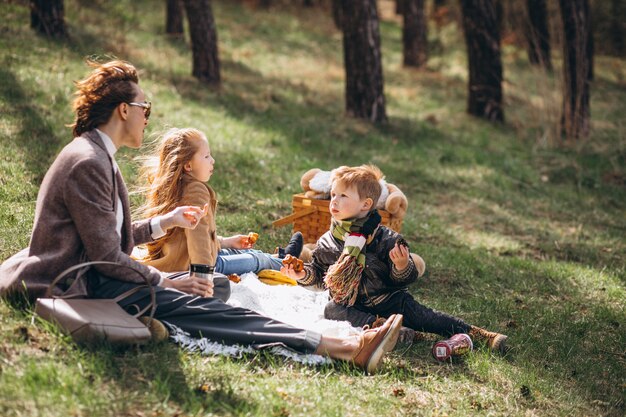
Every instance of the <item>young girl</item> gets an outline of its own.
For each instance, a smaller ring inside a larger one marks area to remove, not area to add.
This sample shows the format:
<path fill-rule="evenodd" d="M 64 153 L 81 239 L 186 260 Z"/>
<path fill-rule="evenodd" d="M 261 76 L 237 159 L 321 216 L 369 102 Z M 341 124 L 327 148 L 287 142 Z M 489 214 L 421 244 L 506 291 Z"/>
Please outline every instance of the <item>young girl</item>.
<path fill-rule="evenodd" d="M 187 229 L 177 228 L 169 230 L 162 238 L 147 244 L 148 253 L 142 262 L 165 272 L 185 271 L 191 263 L 215 265 L 215 271 L 226 275 L 235 273 L 258 272 L 264 269 L 280 270 L 282 265 L 281 258 L 287 255 L 299 256 L 303 245 L 302 235 L 298 232 L 294 234 L 285 249 L 279 248 L 279 257 L 275 257 L 252 248 L 254 244 L 247 235 L 236 235 L 229 237 L 218 236 L 216 230 L 215 216 L 217 205 L 216 192 L 206 184 L 213 174 L 215 161 L 211 154 L 207 139 L 201 131 L 192 128 L 170 129 L 160 139 L 157 155 L 147 162 L 144 168 L 149 184 L 143 213 L 151 217 L 165 213 L 182 204 L 194 205 L 207 208 L 208 214 L 202 218 L 195 229 Z M 158 156 L 158 164 L 154 165 Z"/>

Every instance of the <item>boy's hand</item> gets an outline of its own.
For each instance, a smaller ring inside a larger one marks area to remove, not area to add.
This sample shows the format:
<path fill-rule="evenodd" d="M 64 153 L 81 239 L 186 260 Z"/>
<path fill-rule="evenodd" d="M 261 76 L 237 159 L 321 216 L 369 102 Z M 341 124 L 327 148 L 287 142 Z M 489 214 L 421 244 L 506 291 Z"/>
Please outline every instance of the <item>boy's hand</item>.
<path fill-rule="evenodd" d="M 293 279 L 298 280 L 302 279 L 306 276 L 306 272 L 304 270 L 299 272 L 296 272 L 291 264 L 290 265 L 284 266 L 280 269 L 280 272 L 285 275 Z"/>
<path fill-rule="evenodd" d="M 409 263 L 409 249 L 404 245 L 396 243 L 393 249 L 389 252 L 389 256 L 398 271 L 402 271 L 408 267 Z"/>

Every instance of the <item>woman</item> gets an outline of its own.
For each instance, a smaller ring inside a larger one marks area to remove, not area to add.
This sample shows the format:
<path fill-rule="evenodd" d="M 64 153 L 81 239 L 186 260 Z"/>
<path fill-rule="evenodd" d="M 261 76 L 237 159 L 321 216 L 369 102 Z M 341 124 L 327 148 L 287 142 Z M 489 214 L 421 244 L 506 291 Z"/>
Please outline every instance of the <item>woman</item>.
<path fill-rule="evenodd" d="M 336 338 L 293 327 L 242 308 L 234 308 L 213 296 L 212 282 L 191 276 L 175 280 L 162 277 L 160 273 L 131 259 L 129 254 L 135 244 L 144 243 L 164 235 L 172 227 L 194 227 L 207 211 L 196 207 L 180 207 L 162 216 L 131 224 L 127 190 L 114 159 L 115 152 L 122 146 L 137 148 L 141 146 L 151 107 L 138 83 L 137 72 L 131 64 L 121 61 L 112 61 L 100 65 L 92 63 L 93 71 L 84 79 L 76 83 L 77 89 L 73 107 L 76 116 L 73 128 L 75 139 L 62 150 L 45 176 L 38 195 L 34 225 L 30 246 L 5 262 L 0 269 L 0 290 L 4 293 L 13 293 L 25 290 L 30 298 L 40 297 L 57 274 L 68 267 L 84 261 L 113 261 L 123 265 L 130 265 L 145 273 L 155 288 L 157 304 L 155 318 L 175 325 L 197 337 L 201 335 L 217 342 L 258 346 L 280 343 L 300 352 L 323 354 L 336 359 L 351 361 L 370 372 L 377 370 L 384 354 L 394 348 L 402 320 L 402 315 L 390 317 L 384 326 L 353 337 Z M 82 276 L 70 277 L 70 285 L 61 285 L 53 290 L 57 294 L 73 294 L 99 298 L 112 298 L 138 285 L 142 280 L 138 273 L 123 267 L 97 265 Z M 119 303 L 124 308 L 135 305 L 141 308 L 149 303 L 148 289 L 144 289 Z"/>

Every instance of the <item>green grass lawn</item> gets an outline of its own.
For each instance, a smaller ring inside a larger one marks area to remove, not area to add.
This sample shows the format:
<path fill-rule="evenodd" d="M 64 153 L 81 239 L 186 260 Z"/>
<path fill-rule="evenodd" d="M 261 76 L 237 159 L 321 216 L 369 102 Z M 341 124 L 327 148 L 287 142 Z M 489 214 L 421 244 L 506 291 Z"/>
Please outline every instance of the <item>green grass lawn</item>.
<path fill-rule="evenodd" d="M 128 60 L 142 70 L 141 84 L 154 105 L 146 140 L 168 126 L 192 126 L 205 131 L 217 162 L 212 184 L 219 196 L 218 226 L 222 235 L 255 230 L 260 233 L 259 248 L 270 251 L 289 237 L 290 228 L 273 229 L 270 222 L 290 213 L 291 195 L 299 191 L 299 177 L 308 169 L 375 163 L 406 193 L 410 203 L 402 231 L 413 249 L 425 258 L 430 275 L 410 289 L 422 303 L 508 335 L 514 349 L 505 357 L 495 356 L 480 348 L 454 364 L 437 364 L 429 355 L 434 336 L 390 355 L 381 373 L 370 377 L 343 363 L 319 368 L 299 365 L 262 354 L 235 359 L 191 355 L 168 343 L 127 350 L 80 348 L 27 312 L 0 301 L 0 416 L 188 416 L 211 415 L 289 416 L 520 415 L 624 415 L 626 411 L 626 127 L 622 118 L 626 104 L 626 61 L 598 55 L 591 97 L 592 136 L 582 143 L 556 147 L 555 127 L 559 117 L 559 71 L 548 75 L 527 66 L 524 52 L 510 45 L 504 48 L 506 124 L 492 125 L 465 115 L 466 67 L 462 35 L 452 24 L 430 34 L 434 49 L 427 71 L 404 70 L 401 65 L 401 27 L 384 0 L 381 28 L 388 124 L 377 126 L 344 117 L 342 39 L 322 10 L 280 6 L 267 13 L 227 0 L 212 1 L 218 30 L 223 85 L 218 92 L 205 87 L 191 77 L 189 41 L 168 39 L 164 33 L 165 1 L 64 1 L 71 35 L 69 41 L 50 41 L 32 34 L 26 1 L 1 2 L 0 34 L 0 261 L 28 245 L 38 188 L 46 169 L 70 138 L 72 82 L 86 74 L 85 56 L 114 56 Z M 120 152 L 118 159 L 128 184 L 136 187 L 137 161 L 145 150 Z"/>

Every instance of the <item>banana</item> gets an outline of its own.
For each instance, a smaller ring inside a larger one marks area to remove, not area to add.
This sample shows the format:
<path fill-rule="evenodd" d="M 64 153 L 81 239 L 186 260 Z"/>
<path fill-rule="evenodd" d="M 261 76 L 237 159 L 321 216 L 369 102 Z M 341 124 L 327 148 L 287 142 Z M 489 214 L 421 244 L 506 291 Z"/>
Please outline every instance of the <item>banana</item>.
<path fill-rule="evenodd" d="M 280 272 L 275 270 L 266 269 L 261 271 L 256 275 L 260 278 L 258 279 L 268 285 L 297 285 L 297 282 L 293 279 L 285 275 Z"/>

